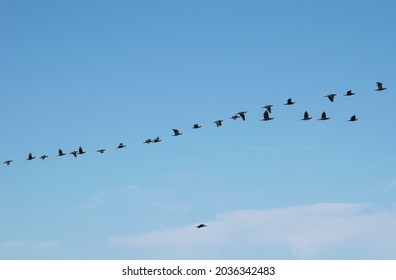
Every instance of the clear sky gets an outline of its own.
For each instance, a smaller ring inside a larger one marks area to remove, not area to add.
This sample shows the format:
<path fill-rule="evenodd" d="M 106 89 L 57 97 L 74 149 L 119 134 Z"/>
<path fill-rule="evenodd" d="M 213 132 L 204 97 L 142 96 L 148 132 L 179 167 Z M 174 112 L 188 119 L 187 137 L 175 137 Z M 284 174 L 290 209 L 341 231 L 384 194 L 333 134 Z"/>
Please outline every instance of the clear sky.
<path fill-rule="evenodd" d="M 396 1 L 132 1 L 0 0 L 0 110 L 1 114 L 0 161 L 13 160 L 11 165 L 0 165 L 0 259 L 396 259 L 396 131 L 395 126 L 396 74 Z M 85 155 L 57 157 L 59 147 L 69 154 L 80 146 L 87 151 Z M 266 104 L 273 104 L 270 122 L 261 121 Z M 229 119 L 238 111 L 247 111 L 246 121 Z M 145 139 L 158 137 L 162 139 L 161 143 L 142 144 Z M 387 91 L 376 92 L 376 81 L 382 82 Z M 333 103 L 323 96 L 331 93 L 338 93 Z M 313 118 L 309 121 L 300 121 L 306 110 Z M 324 110 L 331 120 L 317 121 Z M 356 123 L 347 121 L 354 113 L 360 118 Z M 216 127 L 212 121 L 224 119 L 222 127 Z M 296 103 L 291 106 L 282 105 L 291 97 Z M 179 129 L 182 135 L 174 138 L 172 128 Z M 203 222 L 209 226 L 200 230 L 194 227 Z M 357 94 L 349 97 L 343 96 L 348 89 Z M 128 146 L 123 149 L 115 149 L 121 141 Z M 25 160 L 30 152 L 37 158 L 31 161 Z M 195 122 L 203 126 L 199 129 L 190 129 Z M 101 148 L 107 149 L 102 155 L 95 151 Z M 44 154 L 50 156 L 43 161 L 38 158 Z"/>

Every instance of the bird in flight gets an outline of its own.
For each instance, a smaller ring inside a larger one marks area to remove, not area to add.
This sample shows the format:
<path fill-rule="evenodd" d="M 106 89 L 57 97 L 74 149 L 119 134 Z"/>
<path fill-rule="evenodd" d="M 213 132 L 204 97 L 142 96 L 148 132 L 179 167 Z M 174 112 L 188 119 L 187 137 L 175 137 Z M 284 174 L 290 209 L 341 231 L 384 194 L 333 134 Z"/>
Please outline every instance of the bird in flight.
<path fill-rule="evenodd" d="M 157 143 L 163 141 L 159 138 L 161 137 L 156 137 L 153 141 L 153 143 Z"/>
<path fill-rule="evenodd" d="M 194 124 L 192 128 L 195 129 L 201 128 L 202 126 L 198 124 Z"/>
<path fill-rule="evenodd" d="M 205 224 L 200 224 L 195 227 L 199 229 L 202 228 L 207 227 L 207 225 Z"/>
<path fill-rule="evenodd" d="M 266 105 L 263 107 L 261 108 L 265 108 L 270 114 L 271 112 L 271 107 L 273 107 L 273 105 Z"/>
<path fill-rule="evenodd" d="M 29 153 L 27 160 L 31 160 L 35 159 L 35 156 L 32 155 L 32 153 Z"/>
<path fill-rule="evenodd" d="M 79 155 L 85 154 L 86 152 L 86 150 L 85 152 L 81 146 L 80 145 L 78 152 Z"/>
<path fill-rule="evenodd" d="M 96 150 L 98 151 L 96 152 L 103 153 L 107 150 L 105 149 L 100 149 L 98 150 Z"/>
<path fill-rule="evenodd" d="M 172 136 L 179 136 L 183 134 L 177 129 L 172 129 L 174 133 Z"/>
<path fill-rule="evenodd" d="M 274 119 L 269 116 L 269 112 L 267 110 L 263 113 L 263 117 L 262 121 L 268 121 Z"/>
<path fill-rule="evenodd" d="M 222 125 L 223 120 L 217 120 L 213 122 L 216 124 L 217 128 L 218 127 Z"/>
<path fill-rule="evenodd" d="M 150 139 L 146 139 L 143 143 L 150 144 L 148 143 L 154 142 Z"/>
<path fill-rule="evenodd" d="M 333 102 L 335 97 L 339 95 L 337 94 L 329 94 L 323 97 L 327 97 L 331 102 Z"/>
<path fill-rule="evenodd" d="M 40 159 L 44 160 L 49 157 L 46 155 L 42 155 L 40 158 Z"/>
<path fill-rule="evenodd" d="M 351 96 L 357 94 L 351 91 L 353 90 L 349 90 L 346 92 L 347 93 L 343 95 L 345 96 Z"/>
<path fill-rule="evenodd" d="M 244 122 L 246 118 L 246 115 L 247 111 L 241 111 L 237 113 L 241 118 Z"/>
<path fill-rule="evenodd" d="M 126 145 L 121 142 L 116 149 L 120 149 L 126 147 Z"/>
<path fill-rule="evenodd" d="M 318 120 L 327 120 L 331 118 L 327 117 L 325 112 L 323 112 L 320 119 Z"/>
<path fill-rule="evenodd" d="M 377 84 L 377 89 L 374 91 L 382 91 L 387 89 L 388 88 L 384 88 L 381 82 L 376 82 Z"/>
<path fill-rule="evenodd" d="M 357 121 L 359 119 L 355 116 L 357 115 L 355 115 L 351 116 L 352 117 L 348 120 L 352 122 L 354 121 Z"/>
<path fill-rule="evenodd" d="M 12 160 L 8 160 L 4 161 L 4 164 L 9 165 L 14 161 Z"/>
<path fill-rule="evenodd" d="M 76 158 L 79 153 L 77 152 L 79 151 L 73 151 L 69 153 L 71 154 Z"/>
<path fill-rule="evenodd" d="M 230 118 L 234 120 L 238 119 L 239 117 L 240 119 L 240 116 L 236 114 L 231 117 Z"/>
<path fill-rule="evenodd" d="M 283 105 L 292 105 L 296 102 L 292 101 L 292 99 L 290 98 L 286 100 L 288 101 Z"/>
<path fill-rule="evenodd" d="M 311 117 L 310 117 L 307 111 L 305 111 L 303 119 L 300 120 L 309 120 L 313 118 Z"/>
<path fill-rule="evenodd" d="M 58 151 L 58 156 L 64 156 L 67 154 L 65 153 L 64 153 L 60 148 Z"/>

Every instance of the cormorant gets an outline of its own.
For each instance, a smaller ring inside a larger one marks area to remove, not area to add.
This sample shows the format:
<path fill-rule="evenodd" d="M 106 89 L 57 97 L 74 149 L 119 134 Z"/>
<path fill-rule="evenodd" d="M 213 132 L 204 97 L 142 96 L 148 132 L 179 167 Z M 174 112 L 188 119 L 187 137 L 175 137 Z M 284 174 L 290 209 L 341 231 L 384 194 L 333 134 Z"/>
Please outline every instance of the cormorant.
<path fill-rule="evenodd" d="M 192 128 L 195 129 L 201 128 L 202 126 L 198 124 L 194 124 Z"/>
<path fill-rule="evenodd" d="M 292 105 L 296 102 L 292 101 L 292 99 L 290 98 L 286 100 L 288 101 L 283 105 Z"/>
<path fill-rule="evenodd" d="M 64 153 L 60 148 L 58 151 L 58 156 L 64 156 L 67 154 L 65 153 Z"/>
<path fill-rule="evenodd" d="M 303 119 L 300 120 L 309 120 L 313 118 L 311 117 L 310 117 L 307 111 L 305 111 Z"/>
<path fill-rule="evenodd" d="M 346 92 L 347 93 L 343 95 L 345 96 L 351 96 L 357 94 L 351 91 L 353 90 L 349 90 Z"/>
<path fill-rule="evenodd" d="M 213 122 L 216 124 L 217 128 L 218 127 L 222 125 L 223 120 L 217 120 Z"/>
<path fill-rule="evenodd" d="M 318 120 L 326 120 L 331 119 L 327 117 L 325 112 L 323 112 L 320 119 Z"/>
<path fill-rule="evenodd" d="M 200 224 L 195 227 L 199 229 L 202 228 L 207 227 L 207 225 L 205 224 Z"/>
<path fill-rule="evenodd" d="M 376 82 L 377 84 L 377 89 L 374 91 L 382 91 L 387 89 L 388 88 L 383 88 L 383 86 L 381 82 Z"/>
<path fill-rule="evenodd" d="M 121 142 L 116 149 L 120 149 L 126 147 L 126 145 Z"/>
<path fill-rule="evenodd" d="M 348 120 L 351 121 L 356 121 L 359 119 L 355 116 L 357 115 L 352 115 L 354 116 L 350 116 L 352 117 Z"/>
<path fill-rule="evenodd" d="M 270 117 L 269 118 L 269 113 L 267 110 L 263 113 L 263 117 L 262 121 L 268 121 L 274 119 Z"/>
<path fill-rule="evenodd" d="M 243 119 L 241 120 L 245 121 L 246 115 L 244 115 L 248 112 L 246 111 L 243 111 L 236 113 L 240 115 L 239 116 Z"/>
<path fill-rule="evenodd" d="M 40 159 L 44 160 L 49 157 L 46 155 L 42 155 L 40 158 Z"/>
<path fill-rule="evenodd" d="M 35 159 L 35 156 L 32 155 L 32 153 L 29 153 L 27 160 L 31 160 Z"/>
<path fill-rule="evenodd" d="M 172 136 L 179 136 L 183 134 L 177 129 L 172 129 L 174 133 Z"/>
<path fill-rule="evenodd" d="M 338 94 L 329 94 L 323 97 L 327 97 L 332 103 L 334 100 L 335 96 L 338 96 Z"/>
<path fill-rule="evenodd" d="M 265 108 L 270 114 L 271 112 L 271 107 L 273 107 L 273 105 L 266 105 L 263 107 L 261 108 Z"/>
<path fill-rule="evenodd" d="M 10 163 L 14 161 L 12 160 L 8 160 L 4 161 L 4 164 L 8 165 L 12 164 Z"/>

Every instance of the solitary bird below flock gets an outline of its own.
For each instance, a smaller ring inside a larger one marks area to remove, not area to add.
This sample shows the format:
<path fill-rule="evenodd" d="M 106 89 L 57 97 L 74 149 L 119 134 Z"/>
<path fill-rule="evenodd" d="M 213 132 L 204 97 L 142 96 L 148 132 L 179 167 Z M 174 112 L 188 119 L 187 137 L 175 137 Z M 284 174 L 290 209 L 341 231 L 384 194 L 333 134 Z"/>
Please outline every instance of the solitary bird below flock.
<path fill-rule="evenodd" d="M 288 101 L 283 105 L 292 105 L 296 102 L 292 101 L 292 99 L 290 98 L 286 100 Z"/>
<path fill-rule="evenodd" d="M 313 118 L 311 117 L 310 117 L 307 111 L 305 111 L 303 119 L 300 120 L 309 120 Z"/>
<path fill-rule="evenodd" d="M 199 229 L 202 228 L 207 227 L 207 225 L 205 224 L 200 224 L 195 227 Z"/>
<path fill-rule="evenodd" d="M 179 136 L 183 134 L 177 129 L 172 129 L 174 133 L 172 136 Z"/>
<path fill-rule="evenodd" d="M 337 94 L 329 94 L 323 97 L 327 97 L 331 102 L 333 102 L 335 97 L 339 95 Z"/>
<path fill-rule="evenodd" d="M 268 121 L 274 119 L 270 117 L 269 118 L 269 113 L 270 112 L 266 111 L 263 113 L 263 117 L 262 121 Z"/>
<path fill-rule="evenodd" d="M 318 120 L 327 120 L 331 118 L 327 117 L 325 112 L 323 112 L 320 119 Z"/>
<path fill-rule="evenodd" d="M 27 160 L 31 160 L 35 159 L 35 156 L 32 155 L 32 153 L 29 153 Z"/>
<path fill-rule="evenodd" d="M 387 89 L 388 88 L 384 88 L 381 82 L 377 82 L 377 89 L 374 91 L 382 91 Z"/>

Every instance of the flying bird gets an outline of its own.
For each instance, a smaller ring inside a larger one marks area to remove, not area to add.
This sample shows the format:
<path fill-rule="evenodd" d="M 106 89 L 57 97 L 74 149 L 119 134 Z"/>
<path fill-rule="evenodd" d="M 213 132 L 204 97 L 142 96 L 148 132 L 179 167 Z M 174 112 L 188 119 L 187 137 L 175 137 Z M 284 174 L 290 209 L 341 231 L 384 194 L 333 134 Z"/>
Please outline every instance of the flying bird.
<path fill-rule="evenodd" d="M 359 119 L 355 116 L 357 115 L 355 115 L 351 116 L 352 117 L 348 120 L 352 122 L 354 121 L 357 121 Z"/>
<path fill-rule="evenodd" d="M 154 142 L 150 139 L 146 139 L 143 143 L 150 144 L 148 143 Z"/>
<path fill-rule="evenodd" d="M 58 156 L 64 156 L 67 154 L 65 153 L 64 153 L 60 148 L 58 151 Z"/>
<path fill-rule="evenodd" d="M 73 151 L 69 153 L 71 154 L 75 157 L 77 157 L 78 153 L 79 155 L 78 151 Z"/>
<path fill-rule="evenodd" d="M 42 155 L 40 158 L 40 159 L 44 160 L 49 157 L 46 155 Z"/>
<path fill-rule="evenodd" d="M 381 82 L 376 82 L 377 84 L 377 89 L 374 91 L 382 91 L 387 89 L 388 88 L 384 88 Z"/>
<path fill-rule="evenodd" d="M 157 143 L 163 141 L 159 138 L 161 137 L 156 137 L 153 141 L 153 143 Z"/>
<path fill-rule="evenodd" d="M 300 120 L 309 120 L 313 118 L 311 117 L 310 117 L 307 111 L 305 111 L 303 119 Z"/>
<path fill-rule="evenodd" d="M 223 120 L 217 120 L 213 122 L 216 124 L 217 128 L 218 127 L 222 125 Z"/>
<path fill-rule="evenodd" d="M 35 159 L 35 156 L 32 155 L 32 153 L 29 153 L 27 160 L 31 160 Z"/>
<path fill-rule="evenodd" d="M 267 110 L 263 113 L 263 117 L 262 121 L 268 121 L 274 119 L 270 117 L 269 118 L 269 113 Z"/>
<path fill-rule="evenodd" d="M 241 111 L 237 113 L 242 119 L 244 122 L 246 118 L 246 115 L 247 111 Z"/>
<path fill-rule="evenodd" d="M 238 119 L 239 117 L 240 119 L 240 116 L 236 114 L 231 117 L 230 118 L 234 120 Z"/>
<path fill-rule="evenodd" d="M 195 129 L 201 128 L 202 126 L 198 124 L 194 124 L 192 128 Z"/>
<path fill-rule="evenodd" d="M 207 227 L 207 225 L 205 224 L 200 224 L 195 227 L 199 229 L 202 228 Z"/>
<path fill-rule="evenodd" d="M 339 95 L 337 94 L 329 94 L 323 97 L 327 97 L 331 102 L 333 102 L 335 97 Z"/>
<path fill-rule="evenodd" d="M 174 133 L 172 136 L 179 136 L 183 134 L 177 129 L 172 129 Z"/>
<path fill-rule="evenodd" d="M 98 151 L 96 152 L 103 153 L 107 150 L 105 149 L 100 149 L 98 150 L 96 150 Z"/>
<path fill-rule="evenodd" d="M 263 107 L 261 108 L 265 108 L 270 114 L 271 112 L 271 107 L 273 107 L 273 105 L 266 105 Z"/>
<path fill-rule="evenodd" d="M 323 112 L 320 119 L 318 120 L 326 120 L 331 119 L 327 117 L 325 112 Z"/>
<path fill-rule="evenodd" d="M 12 160 L 8 160 L 4 161 L 4 164 L 9 165 L 14 161 Z"/>
<path fill-rule="evenodd" d="M 79 153 L 81 155 L 86 153 L 86 150 L 85 152 L 81 146 L 80 146 L 78 151 L 78 155 Z"/>
<path fill-rule="evenodd" d="M 126 145 L 121 142 L 116 149 L 120 149 L 126 147 Z"/>
<path fill-rule="evenodd" d="M 283 105 L 292 105 L 296 102 L 292 101 L 292 99 L 290 98 L 286 100 L 288 101 Z"/>
<path fill-rule="evenodd" d="M 349 90 L 346 92 L 347 93 L 343 95 L 345 96 L 351 96 L 357 94 L 351 91 L 353 90 Z"/>

